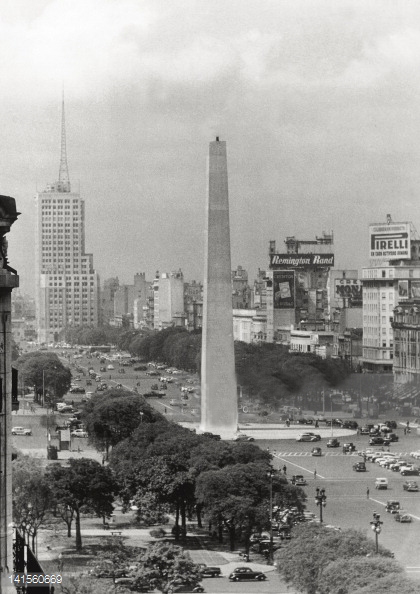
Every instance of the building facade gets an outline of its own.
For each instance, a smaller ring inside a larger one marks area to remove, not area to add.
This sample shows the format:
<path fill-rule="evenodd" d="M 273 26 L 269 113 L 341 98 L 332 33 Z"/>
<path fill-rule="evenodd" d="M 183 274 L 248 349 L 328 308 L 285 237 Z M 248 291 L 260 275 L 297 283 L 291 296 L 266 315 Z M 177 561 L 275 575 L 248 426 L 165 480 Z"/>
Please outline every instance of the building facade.
<path fill-rule="evenodd" d="M 420 296 L 420 241 L 416 236 L 416 232 L 412 224 L 407 222 L 399 223 L 392 222 L 389 214 L 387 223 L 370 225 L 371 267 L 363 269 L 362 283 L 363 287 L 363 367 L 367 372 L 393 372 L 394 354 L 394 335 L 393 326 L 394 310 L 397 305 L 410 299 Z"/>
<path fill-rule="evenodd" d="M 183 317 L 185 326 L 184 299 L 184 280 L 182 271 L 168 273 L 157 273 L 153 284 L 154 292 L 154 311 L 153 324 L 155 329 L 162 329 L 174 325 L 179 325 L 179 319 Z"/>
<path fill-rule="evenodd" d="M 72 192 L 68 173 L 65 140 L 64 107 L 63 101 L 61 154 L 59 180 L 35 195 L 36 215 L 35 267 L 38 341 L 42 343 L 51 343 L 59 340 L 60 334 L 66 326 L 98 325 L 99 279 L 93 265 L 93 255 L 85 252 L 85 203 L 78 192 Z"/>

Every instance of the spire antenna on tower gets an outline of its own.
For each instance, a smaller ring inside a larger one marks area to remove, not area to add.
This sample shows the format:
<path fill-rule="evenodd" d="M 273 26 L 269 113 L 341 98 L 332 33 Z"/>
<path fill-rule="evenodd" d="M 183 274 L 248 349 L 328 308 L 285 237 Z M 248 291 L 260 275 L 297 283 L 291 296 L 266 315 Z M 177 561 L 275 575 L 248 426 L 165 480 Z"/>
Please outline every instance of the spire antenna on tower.
<path fill-rule="evenodd" d="M 60 192 L 71 192 L 67 161 L 66 141 L 65 120 L 64 93 L 64 89 L 63 87 L 62 98 L 62 114 L 61 137 L 61 152 L 59 172 L 59 177 L 58 188 Z"/>

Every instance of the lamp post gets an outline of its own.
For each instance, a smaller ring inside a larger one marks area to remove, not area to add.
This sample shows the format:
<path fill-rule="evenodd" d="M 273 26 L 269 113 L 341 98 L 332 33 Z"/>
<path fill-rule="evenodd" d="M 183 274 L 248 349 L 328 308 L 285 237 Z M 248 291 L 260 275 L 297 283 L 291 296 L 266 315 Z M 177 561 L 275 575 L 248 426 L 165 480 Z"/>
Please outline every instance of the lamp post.
<path fill-rule="evenodd" d="M 271 467 L 267 472 L 267 476 L 270 482 L 270 499 L 269 506 L 270 528 L 270 535 L 269 556 L 269 564 L 273 564 L 273 491 L 272 486 L 273 488 L 273 481 L 274 471 Z"/>
<path fill-rule="evenodd" d="M 320 523 L 323 523 L 323 509 L 326 505 L 326 500 L 327 498 L 325 493 L 325 489 L 316 488 L 316 492 L 315 499 L 316 505 L 319 506 L 320 510 Z"/>
<path fill-rule="evenodd" d="M 140 414 L 140 422 L 142 425 L 143 421 L 143 417 L 144 413 L 142 412 L 138 413 Z"/>
<path fill-rule="evenodd" d="M 376 554 L 378 554 L 378 536 L 381 532 L 382 528 L 381 527 L 383 523 L 380 519 L 380 514 L 373 512 L 373 521 L 370 522 L 372 530 L 375 532 L 375 536 Z"/>

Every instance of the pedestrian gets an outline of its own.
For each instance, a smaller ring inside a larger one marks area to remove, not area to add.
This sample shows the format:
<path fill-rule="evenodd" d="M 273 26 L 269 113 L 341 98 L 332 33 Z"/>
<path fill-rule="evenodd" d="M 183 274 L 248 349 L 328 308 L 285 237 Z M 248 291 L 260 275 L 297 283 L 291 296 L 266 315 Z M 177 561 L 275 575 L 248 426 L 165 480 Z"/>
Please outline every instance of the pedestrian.
<path fill-rule="evenodd" d="M 404 434 L 405 436 L 407 432 L 407 428 L 405 427 L 404 427 Z"/>
<path fill-rule="evenodd" d="M 367 499 L 369 499 L 369 493 L 370 495 L 369 487 L 368 487 L 366 493 L 367 495 Z"/>
<path fill-rule="evenodd" d="M 284 475 L 286 475 L 287 469 L 286 465 L 283 466 L 283 471 Z"/>
<path fill-rule="evenodd" d="M 63 570 L 63 556 L 61 552 L 60 553 L 58 557 L 58 568 L 61 573 Z"/>
<path fill-rule="evenodd" d="M 167 409 L 165 406 L 164 411 L 164 413 L 167 414 Z"/>
<path fill-rule="evenodd" d="M 317 477 L 317 471 L 315 468 L 314 473 L 314 481 Z"/>

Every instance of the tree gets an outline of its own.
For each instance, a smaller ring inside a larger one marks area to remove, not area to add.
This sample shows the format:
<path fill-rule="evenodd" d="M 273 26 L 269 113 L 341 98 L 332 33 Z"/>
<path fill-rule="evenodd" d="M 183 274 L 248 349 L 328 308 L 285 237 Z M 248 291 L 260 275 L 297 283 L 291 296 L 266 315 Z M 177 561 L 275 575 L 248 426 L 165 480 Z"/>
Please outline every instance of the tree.
<path fill-rule="evenodd" d="M 130 436 L 136 428 L 143 424 L 154 423 L 161 416 L 155 410 L 146 403 L 145 399 L 126 390 L 116 389 L 107 390 L 106 395 L 95 395 L 86 403 L 82 417 L 90 440 L 100 452 L 105 450 L 108 459 L 109 449 Z"/>
<path fill-rule="evenodd" d="M 326 566 L 337 559 L 357 557 L 361 560 L 368 555 L 375 555 L 375 543 L 367 538 L 360 532 L 353 530 L 338 531 L 314 524 L 298 526 L 294 528 L 294 537 L 287 546 L 276 552 L 275 556 L 279 571 L 286 582 L 291 584 L 297 589 L 308 594 L 315 594 L 319 589 L 319 581 Z M 391 552 L 384 548 L 380 547 L 379 554 L 385 557 L 391 557 Z"/>
<path fill-rule="evenodd" d="M 389 573 L 384 577 L 380 577 L 365 587 L 360 588 L 353 590 L 352 588 L 352 594 L 384 594 L 385 591 L 388 594 L 420 594 L 420 583 L 417 581 L 411 580 L 400 573 L 392 574 L 394 573 Z"/>
<path fill-rule="evenodd" d="M 404 572 L 402 566 L 394 560 L 378 556 L 368 557 L 358 557 L 349 558 L 341 558 L 328 564 L 324 569 L 318 581 L 318 589 L 325 594 L 353 594 L 355 589 L 373 585 L 380 578 L 382 578 L 388 574 L 396 574 Z"/>
<path fill-rule="evenodd" d="M 65 467 L 58 464 L 53 464 L 48 467 L 46 475 L 53 489 L 57 502 L 74 510 L 76 534 L 76 549 L 81 551 L 82 545 L 80 522 L 80 515 L 83 508 L 93 509 L 98 517 L 109 517 L 113 510 L 114 495 L 117 490 L 117 485 L 110 469 L 91 459 L 69 459 L 69 467 Z"/>
<path fill-rule="evenodd" d="M 23 378 L 25 385 L 35 386 L 35 393 L 37 398 L 40 399 L 43 393 L 53 395 L 53 399 L 59 399 L 68 392 L 71 384 L 71 372 L 69 368 L 65 367 L 57 355 L 39 351 L 25 354 L 16 361 L 16 366 Z"/>
<path fill-rule="evenodd" d="M 254 529 L 260 530 L 269 526 L 269 484 L 267 473 L 270 469 L 269 465 L 263 466 L 257 463 L 249 463 L 227 466 L 221 469 L 204 472 L 197 477 L 196 494 L 198 503 L 203 505 L 206 515 L 211 521 L 219 527 L 219 537 L 220 539 L 222 526 L 227 527 L 229 534 L 231 551 L 235 548 L 236 536 L 239 530 L 245 532 L 245 543 L 247 550 L 249 546 L 249 537 Z M 288 481 L 283 477 L 276 475 L 273 478 L 273 493 L 280 495 L 284 492 Z M 304 494 L 300 491 L 296 491 L 296 500 L 293 504 L 303 506 Z"/>
<path fill-rule="evenodd" d="M 164 524 L 168 522 L 169 505 L 160 503 L 156 494 L 148 492 L 140 496 L 139 492 L 132 500 L 133 506 L 136 506 L 136 522 L 145 526 L 150 526 L 158 524 Z"/>
<path fill-rule="evenodd" d="M 20 456 L 12 462 L 13 481 L 12 484 L 13 508 L 13 519 L 20 529 L 26 531 L 32 539 L 32 549 L 34 550 L 35 541 L 39 528 L 45 521 L 47 512 L 53 504 L 53 495 L 48 481 L 45 476 L 39 461 L 29 456 Z"/>
<path fill-rule="evenodd" d="M 193 562 L 188 552 L 185 552 L 182 548 L 170 543 L 159 543 L 150 544 L 146 551 L 139 559 L 139 565 L 134 575 L 137 584 L 142 585 L 146 583 L 164 593 L 168 592 L 173 584 L 179 583 L 188 584 L 193 588 L 198 584 L 201 579 L 200 567 Z"/>

